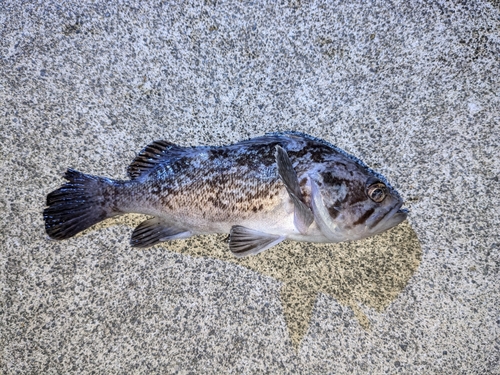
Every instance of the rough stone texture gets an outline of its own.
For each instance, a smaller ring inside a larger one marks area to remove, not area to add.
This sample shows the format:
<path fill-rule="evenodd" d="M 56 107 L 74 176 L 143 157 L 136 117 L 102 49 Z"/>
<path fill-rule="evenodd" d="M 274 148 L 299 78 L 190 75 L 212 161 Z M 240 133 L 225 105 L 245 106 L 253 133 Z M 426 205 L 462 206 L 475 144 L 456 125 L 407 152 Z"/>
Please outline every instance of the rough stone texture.
<path fill-rule="evenodd" d="M 0 373 L 319 373 L 500 374 L 499 144 L 500 136 L 500 19 L 498 1 L 385 1 L 183 2 L 104 1 L 26 2 L 7 0 L 0 5 L 0 198 L 1 268 Z M 103 223 L 68 241 L 52 242 L 45 236 L 42 217 L 46 194 L 61 184 L 61 175 L 67 167 L 120 179 L 137 151 L 153 139 L 166 139 L 184 145 L 223 144 L 281 129 L 303 131 L 325 139 L 355 155 L 386 176 L 403 195 L 411 212 L 407 225 L 376 239 L 327 247 L 286 243 L 252 260 L 238 262 L 228 256 L 220 236 L 207 236 L 135 251 L 127 243 L 132 230 L 143 218 L 132 215 Z M 310 255 L 323 249 L 334 255 L 314 268 Z M 287 289 L 291 269 L 297 270 L 298 289 Z M 316 274 L 312 289 L 300 285 Z M 407 248 L 412 261 L 399 261 Z"/>

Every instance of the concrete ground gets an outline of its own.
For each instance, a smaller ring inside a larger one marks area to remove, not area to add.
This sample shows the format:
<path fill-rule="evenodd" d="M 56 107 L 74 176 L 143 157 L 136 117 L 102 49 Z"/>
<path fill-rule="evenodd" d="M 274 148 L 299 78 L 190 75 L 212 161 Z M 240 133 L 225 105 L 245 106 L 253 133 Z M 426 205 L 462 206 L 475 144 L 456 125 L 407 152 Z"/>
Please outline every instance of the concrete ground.
<path fill-rule="evenodd" d="M 500 374 L 499 142 L 500 138 L 500 11 L 497 1 L 295 1 L 269 2 L 71 1 L 26 2 L 7 0 L 0 5 L 0 227 L 1 239 L 0 372 L 4 374 L 243 373 Z M 387 177 L 406 200 L 410 214 L 407 222 L 383 235 L 360 242 L 332 245 L 285 243 L 252 259 L 235 260 L 229 253 L 221 235 L 197 237 L 142 249 L 132 249 L 128 243 L 133 227 L 145 218 L 131 214 L 100 224 L 71 239 L 59 242 L 48 240 L 42 218 L 46 194 L 61 185 L 66 167 L 114 178 L 124 178 L 127 165 L 145 144 L 160 138 L 184 145 L 226 144 L 272 131 L 299 130 L 327 140 L 355 155 Z"/>

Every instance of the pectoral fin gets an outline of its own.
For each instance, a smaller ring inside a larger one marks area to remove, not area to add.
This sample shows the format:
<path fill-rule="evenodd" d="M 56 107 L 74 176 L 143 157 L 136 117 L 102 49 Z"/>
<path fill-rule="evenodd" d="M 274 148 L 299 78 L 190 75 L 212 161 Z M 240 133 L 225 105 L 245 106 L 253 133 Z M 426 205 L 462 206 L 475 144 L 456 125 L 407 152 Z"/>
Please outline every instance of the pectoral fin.
<path fill-rule="evenodd" d="M 229 247 L 232 253 L 237 257 L 244 257 L 250 255 L 255 255 L 276 245 L 286 238 L 283 236 L 269 234 L 254 230 L 242 226 L 236 225 L 231 228 L 229 240 Z"/>
<path fill-rule="evenodd" d="M 333 242 L 339 242 L 343 240 L 336 232 L 338 228 L 333 221 L 328 211 L 325 206 L 319 187 L 314 178 L 310 178 L 311 184 L 311 203 L 314 215 L 315 220 L 322 233 L 329 239 Z"/>
<path fill-rule="evenodd" d="M 302 201 L 302 195 L 298 179 L 295 171 L 286 151 L 281 146 L 276 146 L 276 158 L 278 169 L 278 173 L 284 184 L 295 206 L 294 215 L 294 225 L 301 234 L 306 234 L 309 227 L 314 220 L 314 216 L 310 208 Z"/>
<path fill-rule="evenodd" d="M 191 232 L 182 229 L 165 222 L 161 218 L 154 217 L 154 218 L 144 221 L 134 230 L 130 243 L 132 247 L 145 248 L 156 244 L 160 242 L 177 239 L 186 238 L 191 237 Z"/>

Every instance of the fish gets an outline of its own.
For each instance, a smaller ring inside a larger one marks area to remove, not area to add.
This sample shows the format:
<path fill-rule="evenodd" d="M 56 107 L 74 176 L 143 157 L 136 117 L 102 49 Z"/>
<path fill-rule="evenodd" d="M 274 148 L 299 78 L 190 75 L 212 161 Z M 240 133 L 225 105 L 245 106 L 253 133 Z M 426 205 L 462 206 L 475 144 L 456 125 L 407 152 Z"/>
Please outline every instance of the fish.
<path fill-rule="evenodd" d="M 360 160 L 326 141 L 306 134 L 292 131 L 273 133 L 223 146 L 181 146 L 165 140 L 155 141 L 145 147 L 127 168 L 128 180 L 120 180 L 86 174 L 70 168 L 64 175 L 67 182 L 47 195 L 46 207 L 43 212 L 46 232 L 50 238 L 58 240 L 67 239 L 103 220 L 122 214 L 137 213 L 152 216 L 134 228 L 130 242 L 132 247 L 145 248 L 163 242 L 207 234 L 228 234 L 229 249 L 234 256 L 241 257 L 258 254 L 275 246 L 285 240 L 304 242 L 333 243 L 358 240 L 381 233 L 401 223 L 407 218 L 408 210 L 402 208 L 404 202 L 399 194 L 384 177 L 371 169 Z"/>

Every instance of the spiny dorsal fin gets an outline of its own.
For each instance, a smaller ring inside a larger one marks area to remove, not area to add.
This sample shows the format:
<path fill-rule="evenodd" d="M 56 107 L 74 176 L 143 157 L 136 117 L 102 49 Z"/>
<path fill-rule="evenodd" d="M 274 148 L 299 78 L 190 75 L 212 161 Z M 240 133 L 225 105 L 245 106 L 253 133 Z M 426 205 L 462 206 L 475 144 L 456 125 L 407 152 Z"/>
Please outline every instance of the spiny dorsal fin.
<path fill-rule="evenodd" d="M 138 179 L 147 175 L 159 164 L 164 162 L 173 160 L 179 157 L 179 155 L 183 152 L 184 148 L 167 141 L 159 140 L 150 144 L 144 148 L 128 167 L 127 172 L 128 176 L 132 179 Z"/>
<path fill-rule="evenodd" d="M 301 234 L 306 234 L 309 227 L 314 220 L 314 215 L 310 208 L 303 202 L 302 195 L 298 179 L 295 171 L 286 151 L 280 146 L 276 146 L 276 158 L 278 170 L 278 173 L 288 192 L 290 197 L 294 203 L 295 208 L 294 213 L 294 224 Z"/>
<path fill-rule="evenodd" d="M 229 246 L 232 253 L 237 257 L 244 257 L 250 255 L 255 255 L 274 246 L 283 241 L 286 237 L 261 232 L 238 225 L 236 225 L 231 228 L 229 239 Z"/>

